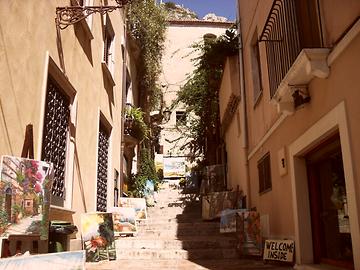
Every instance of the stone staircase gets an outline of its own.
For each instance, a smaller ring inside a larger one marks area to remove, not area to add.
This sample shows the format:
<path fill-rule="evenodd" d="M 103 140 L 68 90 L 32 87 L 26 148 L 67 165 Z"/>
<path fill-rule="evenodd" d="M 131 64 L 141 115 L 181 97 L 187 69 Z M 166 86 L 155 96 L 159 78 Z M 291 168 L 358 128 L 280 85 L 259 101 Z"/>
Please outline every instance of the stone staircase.
<path fill-rule="evenodd" d="M 130 269 L 134 270 L 138 269 L 147 270 L 154 269 L 158 270 L 165 269 L 177 269 L 181 270 L 204 269 L 232 270 L 239 269 L 273 269 L 275 268 L 264 264 L 260 261 L 238 259 L 236 248 L 237 242 L 234 235 L 224 234 L 220 234 L 219 229 L 219 221 L 209 222 L 202 221 L 201 216 L 201 203 L 198 197 L 193 194 L 182 194 L 181 190 L 173 189 L 166 189 L 160 191 L 158 198 L 158 202 L 155 207 L 148 208 L 148 219 L 139 223 L 138 228 L 138 234 L 134 237 L 122 237 L 116 240 L 117 257 L 117 261 L 103 262 L 92 264 L 87 264 L 86 269 Z"/>

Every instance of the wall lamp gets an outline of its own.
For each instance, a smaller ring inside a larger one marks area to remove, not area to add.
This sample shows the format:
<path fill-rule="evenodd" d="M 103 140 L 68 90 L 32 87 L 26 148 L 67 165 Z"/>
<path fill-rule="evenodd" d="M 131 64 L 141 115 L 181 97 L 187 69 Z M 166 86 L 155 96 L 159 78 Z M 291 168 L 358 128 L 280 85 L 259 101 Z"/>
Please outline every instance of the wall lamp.
<path fill-rule="evenodd" d="M 305 104 L 310 102 L 311 98 L 308 92 L 307 86 L 303 86 L 301 85 L 299 86 L 291 86 L 293 90 L 292 96 L 294 104 L 294 108 L 297 109 L 303 108 L 305 105 Z"/>

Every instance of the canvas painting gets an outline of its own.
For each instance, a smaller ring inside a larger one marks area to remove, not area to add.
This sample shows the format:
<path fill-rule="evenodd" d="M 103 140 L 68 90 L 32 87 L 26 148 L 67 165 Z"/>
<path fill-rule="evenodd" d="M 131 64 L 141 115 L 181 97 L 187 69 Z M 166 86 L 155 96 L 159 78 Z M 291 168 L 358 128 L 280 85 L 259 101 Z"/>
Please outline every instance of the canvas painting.
<path fill-rule="evenodd" d="M 0 269 L 5 270 L 16 270 L 20 269 L 33 270 L 47 269 L 56 270 L 85 270 L 85 251 L 75 251 L 71 252 L 64 252 L 44 254 L 39 255 L 21 256 L 8 258 L 0 260 Z"/>
<path fill-rule="evenodd" d="M 119 206 L 122 207 L 131 207 L 135 209 L 136 215 L 136 220 L 146 220 L 147 218 L 146 206 L 146 202 L 144 198 L 134 198 L 120 197 L 119 200 Z"/>
<path fill-rule="evenodd" d="M 244 211 L 239 213 L 238 211 L 236 225 L 237 223 L 237 232 L 239 243 L 238 247 L 240 255 L 243 256 L 249 255 L 256 256 L 261 256 L 262 252 L 262 243 L 260 219 L 260 214 L 255 211 Z"/>
<path fill-rule="evenodd" d="M 53 167 L 51 163 L 29 159 L 10 156 L 2 156 L 1 162 L 0 201 L 0 237 L 7 237 L 10 235 L 26 235 L 39 236 L 39 240 L 47 240 L 48 236 L 50 197 L 53 174 Z"/>
<path fill-rule="evenodd" d="M 221 212 L 220 225 L 220 233 L 229 233 L 236 232 L 236 217 L 238 212 L 242 210 L 238 209 L 226 209 Z"/>
<path fill-rule="evenodd" d="M 237 198 L 238 198 L 237 193 L 236 191 L 224 191 L 222 192 L 214 192 L 202 197 L 202 218 L 205 220 L 211 220 L 216 218 L 220 218 L 221 214 L 221 212 L 225 209 L 231 209 L 236 202 Z"/>
<path fill-rule="evenodd" d="M 82 237 L 84 248 L 86 252 L 86 262 L 96 262 L 106 260 L 116 260 L 116 254 L 114 234 L 114 230 L 112 214 L 110 213 L 96 212 L 98 213 L 92 213 L 82 214 L 81 219 L 81 229 Z"/>
<path fill-rule="evenodd" d="M 133 234 L 137 232 L 136 221 L 136 213 L 134 208 L 130 207 L 115 207 L 111 209 L 113 220 L 115 237 L 123 234 Z"/>

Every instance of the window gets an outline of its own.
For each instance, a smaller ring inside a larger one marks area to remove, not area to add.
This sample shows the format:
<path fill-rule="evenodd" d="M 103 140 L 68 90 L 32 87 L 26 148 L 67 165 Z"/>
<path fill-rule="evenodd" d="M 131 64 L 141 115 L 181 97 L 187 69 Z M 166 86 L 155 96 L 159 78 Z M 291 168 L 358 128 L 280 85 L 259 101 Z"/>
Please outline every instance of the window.
<path fill-rule="evenodd" d="M 92 27 L 92 23 L 93 17 L 94 16 L 90 15 L 89 16 L 84 19 L 86 20 L 82 20 L 79 22 L 83 28 L 90 39 L 93 39 L 93 36 L 91 32 Z M 89 6 L 93 6 L 93 4 L 94 0 L 71 0 L 72 7 L 73 6 L 78 6 L 82 7 Z"/>
<path fill-rule="evenodd" d="M 103 61 L 107 66 L 111 74 L 113 75 L 114 61 L 115 61 L 114 54 L 114 40 L 115 34 L 110 19 L 108 15 L 106 15 L 106 20 L 104 32 L 104 46 Z"/>
<path fill-rule="evenodd" d="M 272 186 L 271 179 L 271 172 L 270 157 L 270 153 L 267 153 L 266 155 L 261 158 L 258 162 L 258 167 L 259 181 L 259 193 L 263 193 L 267 191 L 270 191 Z"/>
<path fill-rule="evenodd" d="M 186 125 L 186 112 L 184 111 L 176 111 L 176 125 Z"/>
<path fill-rule="evenodd" d="M 108 162 L 109 140 L 109 132 L 101 122 L 100 123 L 98 138 L 98 151 L 97 174 L 97 198 L 96 211 L 106 212 L 107 208 L 107 191 L 108 169 Z"/>
<path fill-rule="evenodd" d="M 258 35 L 257 31 L 255 31 L 253 35 L 253 36 L 251 44 L 251 65 L 252 69 L 253 85 L 253 97 L 254 105 L 256 105 L 261 96 L 262 92 L 261 72 L 259 48 Z"/>
<path fill-rule="evenodd" d="M 65 95 L 63 89 L 49 76 L 47 84 L 47 88 L 45 108 L 45 114 L 43 131 L 42 152 L 42 160 L 52 162 L 54 166 L 54 179 L 52 187 L 52 204 L 59 206 L 64 206 L 65 194 L 65 177 L 66 159 L 68 135 L 69 130 L 70 112 L 70 101 L 69 97 Z"/>

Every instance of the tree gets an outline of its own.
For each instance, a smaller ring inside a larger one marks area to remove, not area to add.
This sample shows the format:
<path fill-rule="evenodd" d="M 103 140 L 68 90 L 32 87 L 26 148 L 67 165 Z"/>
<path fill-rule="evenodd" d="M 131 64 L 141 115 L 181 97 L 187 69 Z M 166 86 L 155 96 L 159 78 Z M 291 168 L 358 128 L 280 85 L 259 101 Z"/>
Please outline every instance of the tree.
<path fill-rule="evenodd" d="M 226 33 L 217 38 L 208 38 L 201 42 L 193 45 L 193 49 L 201 55 L 193 59 L 195 63 L 195 69 L 184 86 L 180 90 L 177 98 L 173 106 L 183 102 L 186 106 L 186 111 L 188 115 L 193 116 L 190 120 L 190 124 L 183 134 L 190 139 L 187 145 L 190 149 L 194 156 L 203 156 L 205 165 L 217 164 L 218 160 L 216 159 L 217 153 L 217 148 L 221 141 L 220 135 L 219 104 L 218 95 L 225 61 L 227 57 L 238 53 L 238 36 L 233 28 L 226 31 Z"/>

